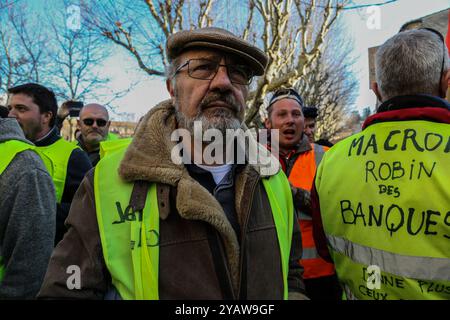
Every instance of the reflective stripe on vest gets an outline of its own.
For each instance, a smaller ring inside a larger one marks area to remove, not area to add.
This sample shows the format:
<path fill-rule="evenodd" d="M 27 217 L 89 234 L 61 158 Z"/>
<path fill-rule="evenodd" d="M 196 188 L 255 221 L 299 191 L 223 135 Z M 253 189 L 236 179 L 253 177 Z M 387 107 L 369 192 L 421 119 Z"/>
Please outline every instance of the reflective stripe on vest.
<path fill-rule="evenodd" d="M 303 249 L 302 254 L 302 258 L 300 262 L 304 268 L 304 272 L 303 277 L 306 279 L 315 278 L 332 275 L 335 273 L 334 266 L 321 258 L 316 249 L 313 237 L 312 228 L 312 220 L 311 216 L 301 211 L 297 213 L 302 236 L 302 245 Z M 313 180 L 318 166 L 324 154 L 329 148 L 315 144 L 311 144 L 312 150 L 299 155 L 290 173 L 289 180 L 294 186 L 300 188 L 310 191 L 312 187 Z"/>
<path fill-rule="evenodd" d="M 331 247 L 336 251 L 348 257 L 352 260 L 359 263 L 363 263 L 371 260 L 371 264 L 379 266 L 382 270 L 392 274 L 400 275 L 404 277 L 422 279 L 441 281 L 450 281 L 450 259 L 445 258 L 422 257 L 401 255 L 353 243 L 346 239 L 329 235 L 327 238 Z M 419 269 L 416 267 L 423 264 L 427 268 Z"/>
<path fill-rule="evenodd" d="M 105 263 L 111 275 L 113 284 L 123 299 L 159 299 L 158 281 L 159 259 L 159 215 L 156 188 L 156 184 L 151 184 L 143 212 L 136 212 L 129 205 L 133 184 L 124 182 L 118 175 L 117 168 L 125 153 L 126 149 L 122 143 L 121 148 L 110 148 L 103 158 L 97 165 L 94 176 L 94 188 L 97 218 Z M 284 290 L 284 299 L 288 299 L 288 285 L 287 280 L 289 268 L 289 261 L 294 217 L 292 200 L 289 183 L 281 169 L 278 174 L 269 178 L 262 179 L 271 207 L 279 243 Z"/>
<path fill-rule="evenodd" d="M 5 142 L 0 143 L 0 176 L 4 172 L 16 155 L 21 152 L 27 150 L 34 149 L 34 146 L 21 141 L 15 140 L 10 140 Z M 5 271 L 2 257 L 0 255 L 0 282 L 2 281 Z"/>
<path fill-rule="evenodd" d="M 448 187 L 450 175 L 450 125 L 446 124 L 417 120 L 413 121 L 386 122 L 373 124 L 361 132 L 340 142 L 327 153 L 318 169 L 315 183 L 319 198 L 323 226 L 339 280 L 346 289 L 348 299 L 450 299 L 450 191 Z"/>
<path fill-rule="evenodd" d="M 73 150 L 78 148 L 77 146 L 61 138 L 54 143 L 48 146 L 40 146 L 35 149 L 41 156 L 47 169 L 51 176 L 55 187 L 57 203 L 61 203 L 63 193 L 67 174 L 67 169 L 70 156 Z M 50 161 L 44 159 L 47 157 Z"/>

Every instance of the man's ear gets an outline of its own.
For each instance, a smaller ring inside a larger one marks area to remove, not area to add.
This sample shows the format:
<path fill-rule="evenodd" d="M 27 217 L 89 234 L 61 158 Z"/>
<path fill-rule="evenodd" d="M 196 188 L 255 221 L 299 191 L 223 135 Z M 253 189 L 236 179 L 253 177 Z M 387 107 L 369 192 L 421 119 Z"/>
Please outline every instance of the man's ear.
<path fill-rule="evenodd" d="M 266 129 L 272 129 L 271 126 L 271 124 L 269 118 L 265 118 L 267 119 L 264 121 Z"/>
<path fill-rule="evenodd" d="M 50 122 L 53 116 L 53 112 L 49 111 L 47 111 L 41 114 L 41 120 L 42 124 L 49 125 Z"/>
<path fill-rule="evenodd" d="M 81 130 L 81 123 L 80 119 L 77 119 L 77 123 L 76 128 L 80 130 Z"/>
<path fill-rule="evenodd" d="M 378 86 L 377 82 L 372 82 L 371 84 L 371 88 L 372 90 L 375 94 L 380 102 L 384 101 L 383 100 Z"/>
<path fill-rule="evenodd" d="M 171 98 L 173 99 L 175 95 L 174 92 L 174 88 L 171 80 L 169 79 L 167 79 L 166 82 L 166 86 L 167 90 L 169 93 Z"/>

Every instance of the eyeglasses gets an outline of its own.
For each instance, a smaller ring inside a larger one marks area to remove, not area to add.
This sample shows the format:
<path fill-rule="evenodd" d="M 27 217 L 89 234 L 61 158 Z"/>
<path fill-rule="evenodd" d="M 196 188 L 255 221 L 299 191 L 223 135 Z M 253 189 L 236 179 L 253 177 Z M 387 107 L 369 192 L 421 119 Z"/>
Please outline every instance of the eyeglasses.
<path fill-rule="evenodd" d="M 441 78 L 444 72 L 445 58 L 446 53 L 445 46 L 446 46 L 444 38 L 442 34 L 438 31 L 432 28 L 424 27 L 418 29 L 421 30 L 426 30 L 435 34 L 439 37 L 442 43 L 442 47 L 443 51 L 442 58 L 441 71 L 439 75 L 439 82 L 440 84 Z"/>
<path fill-rule="evenodd" d="M 216 61 L 207 59 L 190 59 L 184 63 L 184 64 L 177 68 L 173 76 L 174 78 L 180 71 L 180 70 L 186 66 L 188 67 L 188 74 L 191 78 L 203 80 L 212 80 L 217 73 L 220 66 L 226 67 L 228 76 L 231 82 L 236 84 L 247 85 L 251 83 L 253 76 L 253 72 L 249 67 L 245 65 L 233 64 L 220 64 L 220 61 Z"/>
<path fill-rule="evenodd" d="M 107 123 L 109 121 L 102 119 L 93 119 L 87 118 L 82 120 L 85 125 L 87 126 L 91 126 L 96 122 L 98 127 L 104 127 Z"/>

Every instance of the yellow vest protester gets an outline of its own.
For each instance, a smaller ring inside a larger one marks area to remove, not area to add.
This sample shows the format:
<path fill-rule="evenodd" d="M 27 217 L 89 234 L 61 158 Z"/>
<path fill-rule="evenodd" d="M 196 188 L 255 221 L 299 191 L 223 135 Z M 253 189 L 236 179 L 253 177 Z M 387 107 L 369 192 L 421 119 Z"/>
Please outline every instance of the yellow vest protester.
<path fill-rule="evenodd" d="M 96 209 L 102 246 L 106 265 L 111 275 L 113 284 L 123 299 L 149 299 L 154 300 L 159 298 L 158 290 L 159 256 L 159 218 L 156 184 L 151 184 L 144 209 L 137 211 L 129 204 L 134 184 L 125 182 L 119 177 L 117 169 L 124 155 L 129 142 L 125 145 L 124 140 L 117 140 L 106 143 L 103 147 L 102 159 L 97 165 L 94 177 L 94 186 Z M 284 299 L 288 298 L 288 287 L 287 282 L 293 222 L 293 205 L 289 197 L 277 199 L 275 192 L 279 195 L 289 194 L 290 190 L 283 172 L 281 170 L 278 174 L 268 179 L 264 179 L 263 183 L 271 206 L 279 243 L 284 285 Z M 114 184 L 114 188 L 107 188 Z"/>
<path fill-rule="evenodd" d="M 345 290 L 348 298 L 385 300 L 390 299 L 450 299 L 450 202 L 448 190 L 448 175 L 450 171 L 450 126 L 446 124 L 417 120 L 412 127 L 411 121 L 377 123 L 368 127 L 364 131 L 341 142 L 327 152 L 317 173 L 316 187 L 319 197 L 324 230 L 329 244 L 330 253 L 335 264 L 339 279 Z M 335 172 L 345 172 L 345 182 Z M 340 157 L 343 153 L 348 156 L 344 162 Z"/>

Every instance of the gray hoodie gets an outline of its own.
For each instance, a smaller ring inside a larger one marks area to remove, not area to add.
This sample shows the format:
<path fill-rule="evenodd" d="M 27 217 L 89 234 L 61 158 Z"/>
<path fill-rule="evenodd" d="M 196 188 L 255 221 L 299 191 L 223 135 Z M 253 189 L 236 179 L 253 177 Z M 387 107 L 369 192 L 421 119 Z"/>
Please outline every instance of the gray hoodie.
<path fill-rule="evenodd" d="M 52 180 L 39 156 L 34 151 L 26 150 L 16 155 L 12 161 L 0 176 L 0 254 L 4 269 L 4 275 L 0 283 L 0 299 L 30 299 L 35 297 L 42 283 L 53 248 L 54 242 L 56 207 L 55 193 Z M 31 144 L 24 136 L 20 127 L 15 119 L 0 119 L 0 144 L 9 140 L 18 140 Z M 0 158 L 2 156 L 0 148 Z"/>

